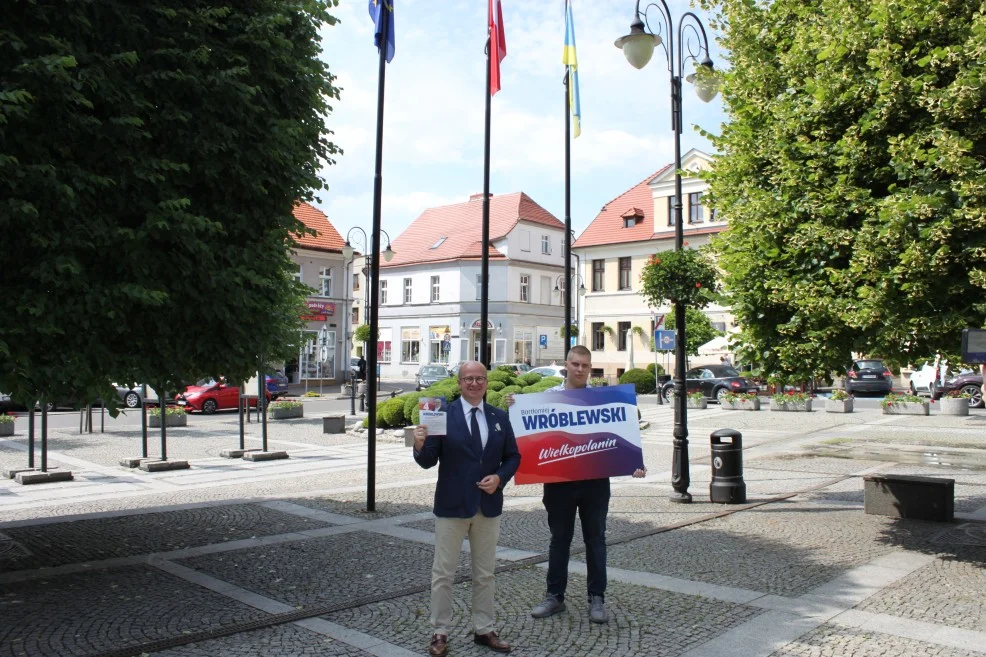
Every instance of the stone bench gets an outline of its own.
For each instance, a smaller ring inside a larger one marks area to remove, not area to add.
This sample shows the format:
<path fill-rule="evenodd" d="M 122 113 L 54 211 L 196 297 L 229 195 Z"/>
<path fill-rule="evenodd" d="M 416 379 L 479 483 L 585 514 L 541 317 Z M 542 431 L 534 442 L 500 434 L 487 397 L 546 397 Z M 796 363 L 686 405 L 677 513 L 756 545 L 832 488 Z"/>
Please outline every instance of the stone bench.
<path fill-rule="evenodd" d="M 954 514 L 954 479 L 901 475 L 866 475 L 864 479 L 864 510 L 867 514 L 938 521 L 952 521 Z"/>
<path fill-rule="evenodd" d="M 345 433 L 346 429 L 346 416 L 343 414 L 332 414 L 323 417 L 323 434 L 334 434 Z"/>

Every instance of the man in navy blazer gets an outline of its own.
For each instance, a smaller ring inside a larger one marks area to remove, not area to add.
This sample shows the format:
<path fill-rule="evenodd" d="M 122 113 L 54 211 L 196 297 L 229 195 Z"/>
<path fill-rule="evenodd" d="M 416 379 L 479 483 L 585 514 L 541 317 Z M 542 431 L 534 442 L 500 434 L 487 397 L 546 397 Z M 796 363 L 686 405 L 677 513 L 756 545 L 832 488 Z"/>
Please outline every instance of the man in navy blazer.
<path fill-rule="evenodd" d="M 432 575 L 431 622 L 434 629 L 428 652 L 433 657 L 442 657 L 448 653 L 448 638 L 452 622 L 452 584 L 459 562 L 463 539 L 468 535 L 470 541 L 472 568 L 472 608 L 475 643 L 486 646 L 497 652 L 510 652 L 511 646 L 499 638 L 494 628 L 494 571 L 504 487 L 519 467 L 520 456 L 507 412 L 483 403 L 487 387 L 487 369 L 482 363 L 467 360 L 457 372 L 462 397 L 448 407 L 446 435 L 429 435 L 425 425 L 414 429 L 414 459 L 424 468 L 440 465 L 433 509 L 436 516 L 435 551 Z"/>

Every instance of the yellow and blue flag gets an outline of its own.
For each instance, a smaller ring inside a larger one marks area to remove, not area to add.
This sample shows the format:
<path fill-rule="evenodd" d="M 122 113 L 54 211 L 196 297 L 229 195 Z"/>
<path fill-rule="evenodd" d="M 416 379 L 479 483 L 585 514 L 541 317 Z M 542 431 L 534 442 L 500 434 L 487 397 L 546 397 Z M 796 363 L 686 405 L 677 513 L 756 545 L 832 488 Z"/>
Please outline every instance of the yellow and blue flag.
<path fill-rule="evenodd" d="M 563 64 L 567 66 L 568 74 L 568 82 L 569 102 L 573 117 L 573 132 L 576 139 L 580 134 L 581 130 L 580 121 L 581 117 L 577 67 L 577 62 L 574 21 L 572 11 L 572 0 L 566 0 L 566 27 L 565 42 L 563 52 Z"/>
<path fill-rule="evenodd" d="M 382 46 L 384 32 L 386 29 L 386 62 L 391 62 L 395 53 L 395 36 L 393 0 L 369 0 L 368 8 L 370 17 L 375 22 L 374 41 L 379 50 Z"/>

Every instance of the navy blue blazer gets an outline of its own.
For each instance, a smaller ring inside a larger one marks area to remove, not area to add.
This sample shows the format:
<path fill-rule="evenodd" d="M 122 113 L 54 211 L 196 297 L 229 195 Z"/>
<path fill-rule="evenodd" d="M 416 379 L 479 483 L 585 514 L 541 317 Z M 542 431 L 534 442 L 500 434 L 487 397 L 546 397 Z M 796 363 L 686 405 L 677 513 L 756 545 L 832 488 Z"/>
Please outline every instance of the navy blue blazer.
<path fill-rule="evenodd" d="M 507 412 L 484 403 L 485 415 L 489 431 L 486 448 L 481 450 L 481 440 L 471 436 L 461 402 L 457 400 L 449 406 L 446 436 L 428 436 L 420 451 L 413 454 L 417 463 L 426 469 L 438 464 L 439 472 L 433 511 L 437 517 L 471 518 L 479 509 L 485 517 L 496 517 L 502 513 L 503 499 L 502 489 L 514 475 L 520 464 L 520 455 Z M 498 474 L 501 486 L 492 494 L 486 494 L 478 488 L 477 483 L 490 474 Z"/>

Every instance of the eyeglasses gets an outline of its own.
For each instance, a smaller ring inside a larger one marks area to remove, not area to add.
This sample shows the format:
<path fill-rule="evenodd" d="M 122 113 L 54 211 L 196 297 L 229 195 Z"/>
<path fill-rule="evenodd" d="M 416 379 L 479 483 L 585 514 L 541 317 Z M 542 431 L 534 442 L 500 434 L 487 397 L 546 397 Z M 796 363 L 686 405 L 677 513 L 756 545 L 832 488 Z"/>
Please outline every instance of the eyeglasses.
<path fill-rule="evenodd" d="M 486 376 L 468 376 L 460 378 L 461 382 L 469 384 L 484 383 L 488 380 Z"/>

